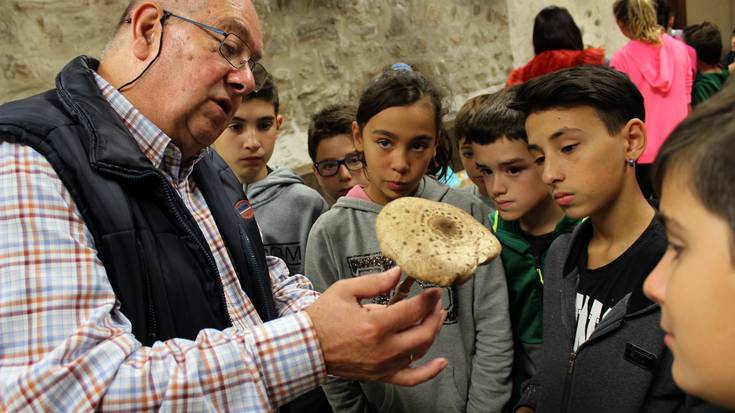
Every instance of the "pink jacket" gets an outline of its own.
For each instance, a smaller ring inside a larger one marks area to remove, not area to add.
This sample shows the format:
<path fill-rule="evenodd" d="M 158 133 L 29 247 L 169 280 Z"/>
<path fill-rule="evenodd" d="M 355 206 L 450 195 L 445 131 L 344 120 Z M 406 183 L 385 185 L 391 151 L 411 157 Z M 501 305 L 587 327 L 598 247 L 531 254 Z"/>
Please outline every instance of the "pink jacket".
<path fill-rule="evenodd" d="M 632 40 L 614 54 L 610 62 L 611 66 L 627 74 L 643 95 L 646 114 L 647 138 L 646 150 L 638 162 L 642 163 L 652 163 L 661 145 L 676 126 L 676 125 L 688 115 L 693 81 L 691 61 L 684 43 L 676 40 L 667 34 L 662 34 L 662 45 L 653 45 L 638 41 Z"/>

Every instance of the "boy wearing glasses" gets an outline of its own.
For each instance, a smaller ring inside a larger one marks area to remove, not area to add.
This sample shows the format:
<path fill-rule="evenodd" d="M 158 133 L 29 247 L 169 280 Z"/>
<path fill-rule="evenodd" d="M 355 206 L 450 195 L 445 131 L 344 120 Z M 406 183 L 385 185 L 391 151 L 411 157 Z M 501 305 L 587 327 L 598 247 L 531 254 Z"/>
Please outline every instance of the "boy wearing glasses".
<path fill-rule="evenodd" d="M 313 115 L 308 131 L 308 152 L 313 162 L 312 169 L 319 184 L 330 202 L 334 202 L 340 197 L 346 195 L 348 191 L 356 185 L 365 186 L 366 182 L 363 167 L 362 154 L 356 150 L 352 139 L 352 123 L 355 118 L 355 108 L 347 105 L 332 105 Z"/>
<path fill-rule="evenodd" d="M 214 149 L 222 156 L 241 182 L 250 204 L 241 213 L 254 213 L 260 228 L 267 255 L 279 257 L 286 263 L 291 274 L 303 274 L 302 256 L 305 250 L 307 237 L 311 227 L 318 217 L 329 208 L 318 192 L 304 184 L 303 180 L 291 170 L 285 167 L 269 168 L 267 164 L 272 155 L 283 119 L 278 113 L 279 107 L 278 90 L 269 76 L 260 89 L 245 96 L 241 105 L 226 129 L 213 145 Z"/>

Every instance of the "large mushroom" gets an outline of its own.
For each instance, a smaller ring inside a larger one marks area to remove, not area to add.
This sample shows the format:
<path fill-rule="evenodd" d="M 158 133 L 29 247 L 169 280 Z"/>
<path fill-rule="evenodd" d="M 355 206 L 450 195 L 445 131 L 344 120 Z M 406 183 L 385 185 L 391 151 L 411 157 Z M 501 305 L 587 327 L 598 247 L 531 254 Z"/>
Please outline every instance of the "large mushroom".
<path fill-rule="evenodd" d="M 437 202 L 414 197 L 401 197 L 387 204 L 381 211 L 376 220 L 376 233 L 383 255 L 394 260 L 408 276 L 399 288 L 392 301 L 398 301 L 406 295 L 414 278 L 444 287 L 461 284 L 471 278 L 478 266 L 498 256 L 501 250 L 500 244 L 490 230 L 464 211 L 447 203 Z"/>

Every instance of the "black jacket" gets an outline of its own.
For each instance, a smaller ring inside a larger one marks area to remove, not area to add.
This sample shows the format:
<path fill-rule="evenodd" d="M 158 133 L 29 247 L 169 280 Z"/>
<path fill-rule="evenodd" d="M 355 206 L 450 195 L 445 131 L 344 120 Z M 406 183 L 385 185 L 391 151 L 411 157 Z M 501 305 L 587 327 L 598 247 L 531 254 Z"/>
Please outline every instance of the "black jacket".
<path fill-rule="evenodd" d="M 56 78 L 56 90 L 0 106 L 0 140 L 28 145 L 43 155 L 51 164 L 71 195 L 94 239 L 94 245 L 121 306 L 121 311 L 131 321 L 134 336 L 145 345 L 175 337 L 192 339 L 204 328 L 222 329 L 231 325 L 221 280 L 214 258 L 203 235 L 179 196 L 141 151 L 120 118 L 100 93 L 92 74 L 99 62 L 82 55 L 69 63 Z M 229 253 L 241 285 L 265 322 L 277 317 L 262 243 L 255 221 L 239 215 L 234 205 L 244 198 L 240 184 L 221 159 L 211 151 L 195 165 L 192 174 L 209 207 Z"/>
<path fill-rule="evenodd" d="M 587 221 L 577 227 L 573 233 L 559 236 L 550 249 L 545 262 L 544 313 L 543 327 L 544 341 L 539 373 L 523 386 L 520 404 L 535 407 L 537 412 L 593 412 L 602 413 L 641 412 L 662 413 L 686 410 L 684 393 L 676 387 L 671 374 L 672 354 L 664 345 L 663 332 L 659 326 L 660 308 L 644 296 L 641 288 L 637 288 L 616 304 L 595 329 L 589 339 L 573 353 L 572 348 L 576 325 L 576 310 L 575 301 L 579 277 L 577 255 L 586 245 L 580 241 L 582 231 L 590 231 L 591 224 Z M 655 246 L 652 246 L 651 254 L 663 255 L 666 245 L 666 238 L 661 224 L 657 222 Z"/>

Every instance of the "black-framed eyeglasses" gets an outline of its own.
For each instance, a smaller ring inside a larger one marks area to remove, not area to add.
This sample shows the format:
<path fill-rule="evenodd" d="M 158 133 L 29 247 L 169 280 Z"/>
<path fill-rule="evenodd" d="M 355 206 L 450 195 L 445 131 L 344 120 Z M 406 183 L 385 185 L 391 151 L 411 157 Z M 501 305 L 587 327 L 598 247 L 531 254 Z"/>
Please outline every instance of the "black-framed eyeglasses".
<path fill-rule="evenodd" d="M 170 16 L 180 19 L 198 26 L 202 28 L 224 37 L 220 42 L 219 48 L 219 52 L 222 56 L 230 65 L 236 69 L 241 69 L 247 64 L 253 76 L 255 84 L 255 91 L 258 91 L 263 85 L 268 77 L 268 73 L 262 64 L 252 59 L 252 52 L 244 41 L 234 33 L 227 32 L 212 26 L 178 15 L 164 9 L 164 13 L 163 20 Z"/>
<path fill-rule="evenodd" d="M 318 162 L 314 164 L 320 176 L 325 177 L 330 177 L 337 174 L 341 165 L 344 165 L 349 171 L 354 171 L 362 169 L 364 165 L 363 158 L 361 153 L 356 152 L 347 155 L 343 160 L 333 160 L 331 159 Z"/>

